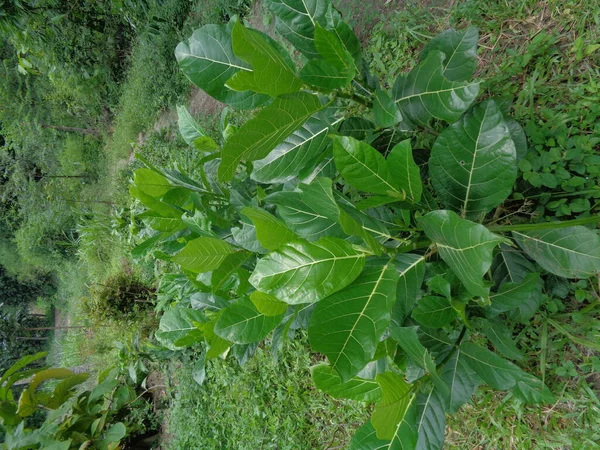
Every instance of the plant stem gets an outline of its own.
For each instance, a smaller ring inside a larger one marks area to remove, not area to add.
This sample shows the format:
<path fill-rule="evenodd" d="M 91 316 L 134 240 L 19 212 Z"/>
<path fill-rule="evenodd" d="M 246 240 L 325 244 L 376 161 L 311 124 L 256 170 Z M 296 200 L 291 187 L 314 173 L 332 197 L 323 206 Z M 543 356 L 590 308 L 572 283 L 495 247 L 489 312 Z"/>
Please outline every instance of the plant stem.
<path fill-rule="evenodd" d="M 425 248 L 429 247 L 431 245 L 431 241 L 428 239 L 423 239 L 415 241 L 413 243 L 406 245 L 398 247 L 395 249 L 397 253 L 405 253 L 413 250 Z"/>
<path fill-rule="evenodd" d="M 530 224 L 504 225 L 487 227 L 491 231 L 497 232 L 514 231 L 525 231 L 547 229 L 554 229 L 580 225 L 592 224 L 600 222 L 600 216 L 591 216 L 582 218 L 557 222 L 550 222 Z"/>

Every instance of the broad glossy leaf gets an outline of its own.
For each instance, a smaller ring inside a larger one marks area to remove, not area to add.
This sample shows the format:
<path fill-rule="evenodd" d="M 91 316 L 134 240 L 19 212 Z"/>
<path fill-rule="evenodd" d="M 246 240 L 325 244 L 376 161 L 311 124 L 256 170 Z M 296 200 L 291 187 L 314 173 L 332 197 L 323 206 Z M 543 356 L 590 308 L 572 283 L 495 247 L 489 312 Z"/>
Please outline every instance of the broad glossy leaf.
<path fill-rule="evenodd" d="M 4 385 L 8 378 L 17 372 L 31 363 L 37 360 L 44 358 L 48 355 L 48 352 L 39 352 L 32 355 L 26 355 L 21 358 L 7 369 L 0 378 L 0 386 Z"/>
<path fill-rule="evenodd" d="M 238 71 L 225 83 L 228 87 L 237 91 L 244 91 L 249 90 L 269 95 L 273 97 L 298 91 L 301 86 L 301 81 L 295 76 L 295 66 L 286 51 L 275 41 L 266 35 L 256 30 L 244 27 L 238 20 L 233 27 L 232 34 L 232 47 L 236 56 L 252 66 L 252 71 Z"/>
<path fill-rule="evenodd" d="M 473 295 L 483 297 L 488 297 L 488 289 L 485 285 L 483 277 L 491 265 L 493 248 L 503 242 L 509 242 L 504 238 L 492 233 L 484 226 L 460 218 L 452 211 L 439 210 L 431 212 L 420 219 L 420 223 L 428 237 L 437 245 L 440 255 L 461 281 L 467 290 Z"/>
<path fill-rule="evenodd" d="M 526 258 L 518 248 L 509 246 L 505 244 L 501 244 L 498 251 L 494 257 L 491 268 L 495 285 L 499 287 L 506 282 L 520 283 L 531 273 L 536 271 L 535 265 L 530 260 Z"/>
<path fill-rule="evenodd" d="M 463 31 L 457 31 L 453 29 L 447 30 L 434 37 L 425 47 L 420 56 L 421 60 L 425 59 L 430 52 L 439 51 L 445 55 L 444 64 L 444 76 L 451 81 L 467 81 L 471 79 L 477 67 L 477 45 L 479 37 L 477 27 L 470 27 Z"/>
<path fill-rule="evenodd" d="M 324 60 L 311 60 L 303 67 L 300 73 L 301 80 L 309 85 L 330 91 L 341 88 L 349 84 L 351 79 L 348 74 L 343 72 L 332 64 Z"/>
<path fill-rule="evenodd" d="M 213 292 L 219 291 L 231 278 L 251 255 L 250 253 L 243 251 L 240 251 L 231 253 L 226 256 L 223 261 L 217 268 L 212 271 L 211 281 L 211 285 Z"/>
<path fill-rule="evenodd" d="M 389 171 L 388 163 L 380 153 L 368 144 L 357 140 L 351 137 L 343 136 L 335 138 L 333 147 L 334 149 L 334 158 L 336 166 L 345 180 L 352 186 L 360 190 L 377 194 L 395 197 L 401 200 L 404 199 L 404 194 L 399 188 L 396 180 Z"/>
<path fill-rule="evenodd" d="M 402 327 L 400 328 L 393 328 L 390 333 L 392 337 L 405 352 L 412 361 L 419 367 L 425 370 L 430 376 L 438 390 L 445 395 L 449 395 L 448 387 L 438 374 L 436 364 L 428 351 L 419 340 L 417 333 L 418 327 Z"/>
<path fill-rule="evenodd" d="M 265 103 L 270 97 L 250 91 L 242 92 L 235 92 L 224 85 L 238 71 L 251 71 L 250 67 L 235 55 L 232 48 L 231 30 L 234 24 L 231 22 L 226 25 L 206 25 L 195 31 L 189 39 L 180 43 L 175 50 L 175 55 L 180 68 L 191 81 L 216 99 L 239 109 L 253 109 Z"/>
<path fill-rule="evenodd" d="M 178 125 L 180 133 L 182 137 L 188 145 L 195 147 L 195 144 L 198 139 L 204 138 L 205 142 L 204 143 L 208 148 L 217 149 L 218 147 L 211 138 L 207 136 L 205 132 L 191 115 L 185 106 L 177 106 L 178 120 Z"/>
<path fill-rule="evenodd" d="M 356 236 L 362 238 L 366 245 L 377 255 L 381 255 L 383 248 L 380 242 L 385 242 L 389 233 L 382 224 L 376 221 L 367 215 L 361 213 L 349 205 L 341 204 L 339 212 L 340 212 L 339 221 L 344 232 L 350 236 Z"/>
<path fill-rule="evenodd" d="M 448 208 L 459 212 L 464 217 L 479 217 L 503 202 L 511 192 L 517 175 L 517 159 L 516 150 L 509 131 L 501 112 L 491 99 L 477 105 L 466 113 L 458 122 L 451 125 L 440 134 L 433 146 L 429 166 L 433 185 L 440 198 Z"/>
<path fill-rule="evenodd" d="M 253 161 L 264 158 L 279 144 L 308 120 L 311 116 L 322 108 L 321 104 L 317 96 L 304 92 L 298 92 L 293 94 L 286 95 L 276 98 L 272 103 L 261 110 L 256 117 L 248 121 L 240 128 L 238 132 L 229 138 L 222 149 L 222 159 L 218 173 L 220 181 L 227 181 L 231 180 L 240 161 L 245 160 Z"/>
<path fill-rule="evenodd" d="M 332 187 L 332 179 L 320 177 L 314 180 L 310 185 L 300 184 L 296 191 L 283 191 L 272 194 L 266 198 L 265 202 L 277 205 L 277 211 L 286 224 L 298 235 L 311 241 L 318 239 L 325 236 L 341 237 L 345 236 L 339 221 L 339 209 L 333 196 Z"/>
<path fill-rule="evenodd" d="M 319 23 L 324 26 L 326 22 L 325 16 L 327 11 L 331 6 L 331 0 L 268 0 L 268 7 L 274 13 L 277 18 L 276 27 L 277 31 L 289 41 L 298 50 L 310 59 L 315 58 L 319 56 L 314 42 L 315 24 Z"/>
<path fill-rule="evenodd" d="M 392 321 L 396 326 L 400 327 L 413 308 L 422 284 L 425 273 L 425 258 L 421 255 L 407 253 L 395 255 L 395 263 L 398 271 L 399 277 L 397 288 L 397 299 L 392 311 Z"/>
<path fill-rule="evenodd" d="M 393 372 L 386 372 L 377 375 L 376 380 L 379 384 L 381 389 L 381 399 L 376 405 L 371 417 L 371 422 L 376 431 L 377 438 L 389 440 L 393 439 L 397 428 L 407 413 L 412 403 L 414 394 L 411 391 L 411 385 L 408 384 L 401 375 Z"/>
<path fill-rule="evenodd" d="M 200 237 L 189 241 L 183 250 L 176 254 L 171 260 L 178 264 L 184 269 L 199 273 L 212 271 L 217 268 L 224 262 L 228 255 L 232 254 L 235 250 L 226 242 L 216 238 L 208 237 Z"/>
<path fill-rule="evenodd" d="M 513 388 L 513 392 L 516 397 L 527 404 L 538 404 L 542 403 L 551 404 L 555 402 L 555 399 L 551 391 L 537 378 L 525 374 L 525 379 L 518 381 L 516 385 Z"/>
<path fill-rule="evenodd" d="M 417 422 L 418 438 L 416 450 L 440 450 L 443 446 L 445 435 L 445 427 L 446 425 L 444 401 L 438 390 L 434 389 L 427 393 L 419 393 L 416 400 L 417 410 Z"/>
<path fill-rule="evenodd" d="M 512 139 L 515 146 L 518 161 L 524 160 L 526 156 L 528 151 L 527 137 L 521 125 L 515 120 L 511 118 L 505 116 L 505 121 L 511 135 L 511 139 Z"/>
<path fill-rule="evenodd" d="M 225 308 L 229 305 L 228 301 L 212 293 L 204 292 L 194 292 L 190 297 L 190 305 L 193 309 L 200 310 L 219 311 Z"/>
<path fill-rule="evenodd" d="M 325 392 L 335 398 L 345 398 L 365 402 L 373 402 L 378 400 L 381 396 L 381 391 L 379 385 L 376 381 L 355 377 L 343 382 L 338 374 L 328 364 L 320 364 L 311 368 L 311 376 L 317 388 Z"/>
<path fill-rule="evenodd" d="M 370 420 L 367 423 L 360 427 L 353 437 L 350 445 L 349 450 L 378 450 L 389 449 L 390 440 L 378 439 L 375 430 Z"/>
<path fill-rule="evenodd" d="M 334 121 L 330 124 L 325 115 L 318 114 L 311 117 L 299 128 L 278 145 L 264 158 L 254 162 L 251 178 L 261 183 L 271 183 L 280 184 L 297 177 L 299 172 L 307 166 L 309 162 L 321 154 L 329 140 L 327 136 L 331 128 L 342 120 Z"/>
<path fill-rule="evenodd" d="M 252 221 L 256 229 L 257 238 L 261 246 L 271 251 L 276 250 L 284 244 L 298 238 L 293 232 L 286 227 L 284 223 L 271 214 L 261 209 L 256 208 L 246 207 L 240 212 Z"/>
<path fill-rule="evenodd" d="M 388 128 L 393 126 L 402 121 L 402 116 L 395 101 L 384 91 L 378 89 L 375 93 L 375 98 L 373 107 L 373 111 L 375 123 L 378 127 Z"/>
<path fill-rule="evenodd" d="M 468 342 L 462 344 L 460 347 L 467 363 L 478 376 L 486 383 L 492 387 L 499 390 L 507 390 L 513 388 L 518 381 L 523 379 L 526 374 L 517 366 L 494 353 L 484 348 Z"/>
<path fill-rule="evenodd" d="M 284 314 L 288 308 L 288 304 L 285 303 L 273 296 L 259 291 L 255 291 L 249 296 L 252 302 L 258 311 L 266 316 L 278 316 Z"/>
<path fill-rule="evenodd" d="M 410 140 L 405 140 L 394 146 L 387 158 L 389 169 L 392 177 L 396 178 L 399 187 L 406 193 L 406 197 L 414 203 L 420 202 L 423 190 L 419 166 L 414 162 Z"/>
<path fill-rule="evenodd" d="M 335 7 L 327 9 L 326 15 L 327 27 L 335 32 L 339 39 L 343 44 L 345 49 L 351 54 L 354 59 L 356 72 L 359 73 L 362 66 L 361 44 L 351 27 L 347 23 L 343 21 L 342 17 Z"/>
<path fill-rule="evenodd" d="M 460 348 L 458 348 L 442 368 L 440 372 L 441 379 L 448 385 L 450 393 L 447 402 L 447 409 L 449 413 L 453 414 L 457 412 L 461 406 L 471 399 L 475 391 L 481 382 L 479 378 L 466 362 L 463 354 Z"/>
<path fill-rule="evenodd" d="M 220 312 L 212 321 L 204 324 L 202 328 L 204 335 L 205 339 L 209 346 L 205 358 L 210 359 L 216 358 L 220 356 L 229 351 L 231 344 L 229 341 L 221 337 L 214 332 L 214 330 L 216 323 L 219 319 L 222 312 Z"/>
<path fill-rule="evenodd" d="M 508 328 L 508 327 L 498 320 L 491 319 L 482 321 L 481 330 L 494 346 L 497 351 L 506 357 L 515 360 L 520 361 L 524 360 L 524 355 L 517 347 L 512 337 L 512 333 Z"/>
<path fill-rule="evenodd" d="M 252 225 L 246 223 L 242 223 L 242 228 L 236 227 L 232 228 L 231 231 L 234 240 L 237 245 L 251 252 L 256 253 L 265 254 L 269 252 L 262 247 L 258 241 L 256 234 L 256 228 Z"/>
<path fill-rule="evenodd" d="M 538 273 L 530 273 L 520 282 L 504 282 L 497 293 L 490 295 L 491 304 L 486 309 L 493 315 L 497 315 L 514 309 L 533 302 L 537 302 L 537 298 L 541 297 L 542 285 L 542 281 Z"/>
<path fill-rule="evenodd" d="M 412 317 L 421 324 L 427 327 L 436 328 L 440 328 L 452 322 L 456 317 L 456 313 L 448 299 L 437 296 L 425 296 L 420 299 L 412 312 Z"/>
<path fill-rule="evenodd" d="M 145 193 L 133 185 L 129 185 L 129 191 L 131 196 L 139 200 L 150 210 L 149 213 L 154 214 L 161 217 L 168 218 L 180 219 L 183 214 L 183 210 L 168 203 L 164 202 Z"/>
<path fill-rule="evenodd" d="M 159 330 L 155 333 L 156 338 L 161 344 L 170 349 L 176 350 L 184 346 L 190 345 L 203 339 L 203 333 L 194 324 L 194 322 L 202 322 L 205 320 L 202 313 L 189 308 L 176 307 L 167 311 L 161 318 L 159 326 Z"/>
<path fill-rule="evenodd" d="M 259 260 L 250 279 L 251 284 L 258 290 L 268 293 L 289 304 L 313 303 L 322 299 L 347 286 L 358 277 L 365 263 L 365 255 L 347 242 L 340 239 L 327 237 L 313 243 L 301 240 L 286 244 L 278 250 Z"/>
<path fill-rule="evenodd" d="M 390 321 L 390 311 L 395 299 L 398 275 L 392 262 L 369 263 L 360 275 L 352 284 L 319 302 L 312 313 L 308 331 L 312 350 L 325 354 L 328 358 L 331 365 L 341 377 L 344 382 L 357 374 L 373 358 L 379 342 Z"/>
<path fill-rule="evenodd" d="M 586 278 L 596 275 L 600 270 L 600 237 L 596 231 L 580 226 L 523 232 L 513 232 L 514 237 L 526 254 L 535 260 L 544 269 L 556 275 L 567 278 Z"/>
<path fill-rule="evenodd" d="M 242 297 L 222 312 L 214 327 L 215 334 L 228 341 L 239 344 L 247 344 L 262 340 L 278 325 L 283 316 L 282 314 L 275 316 L 266 316 L 258 311 L 250 299 Z"/>
<path fill-rule="evenodd" d="M 164 176 L 148 168 L 140 168 L 134 172 L 134 178 L 133 182 L 138 189 L 148 195 L 155 198 L 159 198 L 167 192 L 172 189 L 172 186 Z"/>
<path fill-rule="evenodd" d="M 393 90 L 393 95 L 399 107 L 404 119 L 418 125 L 425 125 L 432 117 L 452 123 L 458 120 L 474 101 L 479 93 L 479 81 L 469 82 L 452 82 L 443 75 L 444 54 L 438 51 L 432 51 L 407 75 L 400 75 L 396 81 Z"/>

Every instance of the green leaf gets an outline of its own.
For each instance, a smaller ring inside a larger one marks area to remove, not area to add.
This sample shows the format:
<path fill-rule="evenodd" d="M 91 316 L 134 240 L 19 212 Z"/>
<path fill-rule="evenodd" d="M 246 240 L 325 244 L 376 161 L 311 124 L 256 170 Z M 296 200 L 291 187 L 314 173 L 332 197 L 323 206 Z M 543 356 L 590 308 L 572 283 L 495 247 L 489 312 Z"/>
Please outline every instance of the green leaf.
<path fill-rule="evenodd" d="M 395 299 L 398 275 L 393 263 L 386 262 L 369 263 L 358 278 L 347 287 L 319 302 L 312 313 L 308 331 L 312 349 L 327 356 L 332 367 L 341 376 L 341 380 L 345 381 L 358 374 L 373 357 L 379 342 L 390 321 L 390 311 Z"/>
<path fill-rule="evenodd" d="M 127 431 L 125 426 L 122 422 L 118 422 L 111 425 L 105 433 L 104 436 L 104 440 L 102 441 L 102 445 L 107 445 L 113 443 L 118 443 L 127 435 Z"/>
<path fill-rule="evenodd" d="M 418 438 L 416 450 L 441 450 L 444 442 L 446 425 L 445 414 L 444 401 L 438 390 L 434 389 L 426 394 L 420 392 L 416 399 L 417 411 L 417 422 Z"/>
<path fill-rule="evenodd" d="M 288 226 L 298 235 L 311 241 L 318 239 L 325 236 L 341 237 L 345 236 L 339 221 L 339 209 L 333 196 L 332 187 L 332 180 L 328 178 L 318 177 L 310 185 L 300 184 L 296 191 L 283 191 L 272 194 L 266 198 L 265 202 L 277 205 L 277 211 Z"/>
<path fill-rule="evenodd" d="M 399 277 L 396 296 L 396 302 L 392 310 L 392 321 L 395 326 L 401 327 L 405 319 L 410 313 L 414 306 L 416 299 L 421 287 L 425 273 L 425 258 L 421 255 L 407 253 L 395 255 L 395 263 L 398 271 Z"/>
<path fill-rule="evenodd" d="M 513 231 L 513 236 L 525 253 L 536 261 L 544 269 L 556 275 L 567 278 L 586 278 L 596 275 L 600 270 L 600 237 L 595 230 L 591 230 L 582 226 L 522 232 Z"/>
<path fill-rule="evenodd" d="M 211 278 L 211 285 L 213 292 L 219 291 L 230 279 L 239 270 L 242 265 L 251 255 L 250 253 L 243 251 L 231 253 L 226 256 L 221 264 L 217 268 L 213 270 Z"/>
<path fill-rule="evenodd" d="M 434 328 L 440 328 L 452 322 L 456 317 L 456 313 L 448 299 L 436 296 L 425 296 L 420 299 L 412 312 L 412 317 L 423 326 Z"/>
<path fill-rule="evenodd" d="M 234 253 L 234 249 L 226 242 L 216 238 L 208 237 L 202 237 L 189 241 L 183 249 L 172 258 L 172 261 L 180 265 L 183 269 L 198 273 L 211 271 L 217 268 L 224 262 L 228 255 Z"/>
<path fill-rule="evenodd" d="M 479 92 L 479 81 L 471 82 L 456 82 L 448 80 L 443 74 L 443 67 L 444 55 L 437 51 L 433 51 L 407 75 L 399 75 L 393 89 L 393 95 L 399 107 L 404 119 L 418 125 L 425 125 L 433 117 L 451 123 L 457 121 L 475 100 Z"/>
<path fill-rule="evenodd" d="M 501 112 L 491 99 L 477 105 L 466 113 L 458 122 L 451 125 L 440 134 L 433 146 L 429 166 L 433 185 L 440 198 L 447 207 L 459 212 L 464 217 L 479 217 L 503 202 L 511 192 L 517 176 L 517 159 L 515 147 L 508 128 Z"/>
<path fill-rule="evenodd" d="M 218 173 L 220 181 L 227 181 L 231 180 L 240 161 L 245 160 L 253 161 L 265 158 L 275 147 L 296 130 L 314 114 L 322 108 L 321 104 L 317 96 L 304 92 L 299 92 L 276 98 L 272 103 L 261 110 L 255 117 L 244 124 L 239 131 L 228 139 L 221 152 L 222 158 Z"/>
<path fill-rule="evenodd" d="M 238 20 L 233 27 L 232 34 L 232 47 L 236 56 L 252 66 L 253 71 L 238 71 L 225 83 L 228 87 L 237 91 L 244 91 L 249 90 L 275 97 L 284 94 L 297 92 L 302 85 L 300 80 L 296 77 L 294 64 L 284 49 L 275 41 L 266 35 L 256 30 L 246 28 Z"/>
<path fill-rule="evenodd" d="M 428 350 L 420 343 L 417 333 L 419 327 L 402 327 L 391 329 L 391 336 L 406 353 L 411 360 L 419 367 L 423 369 L 429 374 L 437 389 L 446 396 L 450 394 L 448 387 L 438 374 L 436 365 Z"/>
<path fill-rule="evenodd" d="M 406 197 L 414 203 L 420 202 L 423 190 L 419 166 L 414 162 L 410 140 L 408 139 L 395 145 L 388 156 L 387 160 L 391 176 L 395 178 L 398 185 L 406 194 Z"/>
<path fill-rule="evenodd" d="M 335 398 L 343 398 L 355 400 L 368 403 L 376 401 L 381 397 L 381 391 L 379 385 L 376 381 L 355 377 L 343 382 L 339 375 L 328 364 L 319 364 L 311 368 L 311 375 L 316 387 Z"/>
<path fill-rule="evenodd" d="M 448 80 L 455 81 L 467 81 L 471 79 L 477 67 L 477 46 L 479 38 L 477 27 L 471 27 L 461 32 L 453 29 L 447 30 L 434 37 L 425 47 L 420 56 L 420 60 L 425 59 L 428 54 L 435 51 L 441 51 L 445 56 L 443 64 L 444 69 L 443 74 Z"/>
<path fill-rule="evenodd" d="M 57 384 L 52 393 L 50 400 L 46 405 L 49 409 L 56 409 L 64 403 L 73 393 L 74 388 L 87 380 L 90 374 L 84 373 L 80 374 L 72 375 Z"/>
<path fill-rule="evenodd" d="M 489 290 L 484 283 L 483 276 L 491 266 L 493 248 L 503 242 L 509 242 L 505 238 L 491 233 L 485 226 L 459 218 L 454 212 L 441 210 L 431 212 L 420 219 L 420 223 L 428 237 L 437 245 L 440 255 L 461 281 L 467 290 L 473 295 L 487 298 Z"/>
<path fill-rule="evenodd" d="M 204 324 L 202 328 L 205 338 L 209 345 L 206 355 L 206 359 L 211 359 L 216 358 L 228 351 L 231 346 L 231 343 L 225 339 L 221 337 L 214 332 L 215 325 L 219 318 L 222 313 L 218 313 L 220 314 L 212 321 Z"/>
<path fill-rule="evenodd" d="M 246 344 L 255 342 L 263 339 L 278 325 L 284 315 L 273 316 L 267 316 L 259 312 L 251 301 L 247 297 L 242 297 L 222 312 L 214 327 L 215 334 L 228 341 L 239 344 Z"/>
<path fill-rule="evenodd" d="M 492 343 L 497 351 L 506 357 L 515 360 L 520 361 L 524 361 L 524 355 L 517 347 L 512 337 L 512 333 L 508 328 L 508 327 L 498 320 L 483 320 L 482 323 L 481 330 Z"/>
<path fill-rule="evenodd" d="M 527 375 L 519 367 L 488 350 L 482 347 L 467 342 L 462 344 L 460 347 L 466 359 L 467 363 L 476 374 L 486 383 L 495 389 L 500 390 L 507 390 L 513 388 L 518 381 L 523 379 Z"/>
<path fill-rule="evenodd" d="M 347 183 L 356 188 L 363 191 L 388 196 L 396 197 L 400 200 L 404 199 L 405 195 L 398 186 L 396 178 L 391 175 L 388 167 L 388 163 L 380 153 L 368 144 L 346 136 L 337 136 L 334 141 L 334 158 L 336 166 Z"/>
<path fill-rule="evenodd" d="M 324 26 L 326 22 L 325 16 L 327 12 L 331 7 L 331 0 L 268 0 L 268 7 L 274 13 L 277 18 L 276 27 L 277 31 L 289 41 L 292 45 L 309 59 L 315 58 L 319 56 L 314 42 L 315 28 L 315 24 L 320 24 Z"/>
<path fill-rule="evenodd" d="M 188 145 L 194 147 L 197 140 L 201 138 L 205 138 L 205 143 L 209 148 L 216 149 L 218 147 L 211 138 L 207 136 L 205 132 L 191 115 L 185 106 L 177 106 L 178 120 L 178 125 L 180 133 L 182 137 Z"/>
<path fill-rule="evenodd" d="M 28 365 L 33 362 L 46 357 L 48 354 L 48 352 L 39 352 L 32 355 L 27 355 L 21 358 L 11 366 L 5 371 L 0 379 L 0 386 L 3 386 L 9 377 Z M 10 388 L 10 385 L 6 386 Z"/>
<path fill-rule="evenodd" d="M 278 316 L 285 313 L 289 305 L 285 303 L 273 296 L 259 291 L 255 291 L 249 296 L 252 302 L 258 311 L 266 316 Z"/>
<path fill-rule="evenodd" d="M 375 93 L 375 99 L 373 107 L 373 111 L 375 123 L 378 127 L 387 128 L 392 127 L 402 121 L 402 116 L 395 101 L 384 91 L 377 89 Z"/>
<path fill-rule="evenodd" d="M 373 234 L 385 232 L 377 229 L 379 224 L 368 216 L 361 213 L 350 206 L 341 204 L 339 212 L 340 212 L 339 221 L 344 232 L 350 236 L 356 236 L 362 238 L 366 245 L 377 255 L 381 255 L 384 247 L 374 238 Z"/>
<path fill-rule="evenodd" d="M 447 408 L 449 413 L 453 414 L 457 412 L 461 406 L 471 399 L 475 391 L 481 382 L 479 378 L 467 363 L 461 349 L 457 348 L 454 353 L 442 368 L 440 374 L 441 379 L 448 385 L 450 393 L 447 402 Z"/>
<path fill-rule="evenodd" d="M 541 404 L 539 403 L 551 404 L 555 402 L 555 399 L 551 391 L 538 379 L 532 376 L 528 376 L 525 373 L 525 379 L 518 381 L 516 385 L 513 388 L 513 392 L 516 397 L 527 404 Z"/>
<path fill-rule="evenodd" d="M 508 128 L 515 147 L 518 161 L 521 161 L 525 159 L 528 151 L 527 137 L 521 125 L 515 120 L 511 118 L 505 116 L 505 122 Z"/>
<path fill-rule="evenodd" d="M 520 282 L 505 282 L 497 293 L 490 296 L 491 305 L 486 308 L 493 315 L 497 315 L 520 307 L 521 305 L 528 304 L 532 301 L 536 301 L 541 296 L 542 286 L 542 281 L 539 273 L 530 273 Z"/>
<path fill-rule="evenodd" d="M 414 395 L 411 391 L 411 385 L 408 384 L 401 375 L 389 371 L 377 375 L 376 380 L 379 384 L 381 389 L 381 399 L 376 405 L 371 417 L 371 422 L 376 431 L 376 435 L 378 439 L 383 439 L 390 440 L 394 438 L 397 427 L 402 421 L 406 415 L 413 401 Z"/>
<path fill-rule="evenodd" d="M 332 64 L 324 60 L 311 60 L 304 66 L 300 72 L 300 77 L 302 81 L 311 86 L 312 86 L 330 91 L 341 88 L 349 84 L 352 78 L 348 74 L 343 72 Z"/>
<path fill-rule="evenodd" d="M 64 368 L 50 368 L 38 372 L 34 375 L 29 383 L 28 389 L 33 393 L 34 393 L 38 386 L 42 383 L 49 380 L 64 379 L 73 376 L 74 374 L 72 371 Z"/>
<path fill-rule="evenodd" d="M 494 282 L 497 287 L 501 286 L 506 282 L 520 283 L 531 273 L 536 271 L 535 265 L 523 255 L 521 251 L 516 248 L 501 243 L 499 250 L 494 257 L 491 268 Z"/>
<path fill-rule="evenodd" d="M 326 237 L 312 243 L 303 240 L 299 240 L 285 245 L 276 251 L 259 260 L 249 282 L 258 290 L 268 293 L 289 304 L 313 303 L 322 299 L 347 286 L 358 277 L 365 263 L 365 255 L 350 244 L 340 239 Z"/>
<path fill-rule="evenodd" d="M 176 307 L 167 311 L 161 318 L 159 326 L 159 330 L 155 333 L 157 340 L 164 346 L 172 350 L 177 350 L 181 347 L 193 344 L 192 343 L 201 341 L 203 337 L 203 333 L 194 324 L 194 322 L 203 322 L 205 319 L 201 312 L 188 308 Z"/>
<path fill-rule="evenodd" d="M 180 219 L 183 214 L 183 210 L 153 197 L 143 192 L 133 185 L 129 185 L 129 192 L 131 196 L 139 200 L 155 215 L 165 218 L 169 218 Z"/>
<path fill-rule="evenodd" d="M 133 181 L 135 185 L 139 190 L 152 197 L 156 198 L 160 197 L 173 188 L 172 186 L 164 176 L 148 168 L 140 168 L 134 172 L 134 176 Z"/>
<path fill-rule="evenodd" d="M 278 219 L 264 210 L 256 208 L 245 207 L 241 212 L 252 221 L 256 229 L 257 238 L 261 246 L 271 251 L 276 250 L 285 244 L 297 238 L 297 236 L 290 230 Z"/>
<path fill-rule="evenodd" d="M 191 81 L 217 100 L 240 109 L 253 109 L 265 103 L 270 97 L 250 91 L 242 92 L 235 92 L 224 85 L 238 71 L 251 72 L 249 66 L 233 53 L 231 31 L 235 23 L 231 21 L 226 25 L 206 25 L 195 31 L 189 39 L 180 43 L 175 50 L 175 55 L 180 68 Z"/>
<path fill-rule="evenodd" d="M 313 160 L 321 154 L 329 140 L 327 136 L 331 128 L 343 119 L 339 119 L 330 125 L 325 115 L 318 114 L 311 117 L 299 128 L 278 145 L 264 158 L 254 162 L 251 178 L 261 183 L 281 184 L 292 179 Z"/>
<path fill-rule="evenodd" d="M 372 450 L 391 449 L 389 440 L 378 439 L 375 430 L 370 420 L 367 423 L 360 427 L 353 437 L 349 450 Z"/>

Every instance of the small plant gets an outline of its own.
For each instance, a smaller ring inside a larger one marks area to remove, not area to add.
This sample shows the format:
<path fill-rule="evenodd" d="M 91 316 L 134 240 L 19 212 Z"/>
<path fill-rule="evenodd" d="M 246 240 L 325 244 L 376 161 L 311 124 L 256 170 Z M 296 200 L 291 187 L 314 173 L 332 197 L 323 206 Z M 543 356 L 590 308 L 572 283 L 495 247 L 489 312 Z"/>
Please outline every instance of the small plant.
<path fill-rule="evenodd" d="M 471 80 L 477 66 L 477 29 L 449 30 L 432 39 L 424 48 L 415 67 L 395 80 L 376 80 L 369 72 L 357 38 L 330 3 L 272 0 L 268 4 L 277 19 L 277 29 L 302 56 L 303 66 L 299 71 L 287 51 L 273 39 L 233 18 L 228 25 L 205 25 L 177 47 L 176 54 L 181 69 L 192 82 L 234 110 L 261 109 L 238 129 L 223 115 L 221 143 L 208 136 L 185 110 L 180 110 L 179 125 L 184 141 L 205 154 L 190 173 L 148 166 L 135 172 L 130 194 L 148 209 L 139 216 L 152 235 L 132 251 L 137 258 L 151 251 L 157 257 L 181 266 L 187 289 L 173 274 L 164 286 L 178 291 L 162 297 L 171 299 L 155 337 L 172 351 L 204 342 L 204 360 L 232 353 L 241 361 L 254 351 L 256 343 L 273 332 L 273 346 L 277 348 L 292 329 L 307 328 L 311 349 L 326 356 L 329 363 L 311 368 L 315 386 L 333 396 L 375 404 L 371 418 L 356 434 L 350 448 L 438 449 L 443 446 L 446 415 L 456 412 L 482 383 L 531 404 L 553 402 L 552 394 L 540 379 L 518 367 L 524 356 L 512 338 L 514 326 L 530 320 L 543 301 L 544 273 L 570 279 L 586 279 L 600 271 L 600 238 L 590 226 L 599 219 L 584 215 L 565 222 L 524 223 L 503 204 L 514 189 L 519 163 L 528 157 L 527 138 L 506 103 L 489 99 L 476 103 L 481 80 Z"/>

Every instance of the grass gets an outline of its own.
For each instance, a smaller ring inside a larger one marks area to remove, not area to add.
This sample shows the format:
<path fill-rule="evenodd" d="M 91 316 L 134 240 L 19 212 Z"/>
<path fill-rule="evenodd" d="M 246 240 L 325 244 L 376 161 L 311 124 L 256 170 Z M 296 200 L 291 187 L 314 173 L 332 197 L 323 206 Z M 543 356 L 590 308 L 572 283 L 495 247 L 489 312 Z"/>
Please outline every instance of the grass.
<path fill-rule="evenodd" d="M 355 430 L 367 419 L 367 408 L 360 403 L 333 399 L 314 388 L 308 369 L 314 363 L 306 349 L 308 344 L 305 337 L 286 343 L 276 362 L 267 347 L 257 349 L 255 356 L 240 368 L 231 358 L 211 360 L 207 368 L 207 379 L 202 387 L 193 380 L 194 360 L 182 362 L 176 359 L 166 370 L 165 377 L 171 381 L 166 434 L 167 448 L 175 450 L 184 448 L 207 449 L 287 449 L 344 448 L 348 446 Z"/>

